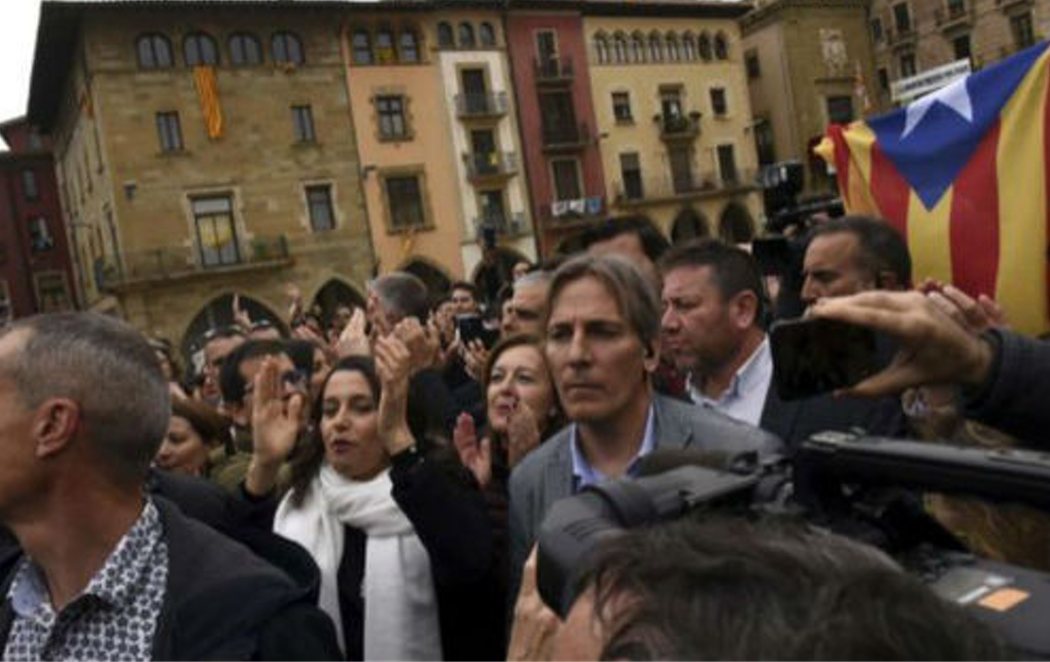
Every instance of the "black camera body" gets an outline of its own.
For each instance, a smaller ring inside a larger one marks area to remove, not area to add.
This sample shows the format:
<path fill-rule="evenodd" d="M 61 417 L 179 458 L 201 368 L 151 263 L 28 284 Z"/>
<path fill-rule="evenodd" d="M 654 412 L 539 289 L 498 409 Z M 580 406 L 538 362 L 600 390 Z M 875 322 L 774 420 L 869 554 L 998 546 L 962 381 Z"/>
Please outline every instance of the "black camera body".
<path fill-rule="evenodd" d="M 538 539 L 537 583 L 541 598 L 564 618 L 575 599 L 580 575 L 586 570 L 588 558 L 599 543 L 632 528 L 708 510 L 750 516 L 767 513 L 796 514 L 813 525 L 880 547 L 944 598 L 961 605 L 999 633 L 1016 650 L 1026 657 L 1050 657 L 1050 629 L 1043 624 L 1050 611 L 1050 574 L 975 557 L 921 509 L 913 490 L 963 494 L 1050 510 L 1050 455 L 1022 450 L 988 450 L 829 432 L 816 435 L 799 446 L 793 458 L 759 461 L 754 454 L 743 454 L 726 470 L 687 466 L 636 480 L 622 479 L 588 487 L 575 496 L 556 502 L 542 524 Z"/>

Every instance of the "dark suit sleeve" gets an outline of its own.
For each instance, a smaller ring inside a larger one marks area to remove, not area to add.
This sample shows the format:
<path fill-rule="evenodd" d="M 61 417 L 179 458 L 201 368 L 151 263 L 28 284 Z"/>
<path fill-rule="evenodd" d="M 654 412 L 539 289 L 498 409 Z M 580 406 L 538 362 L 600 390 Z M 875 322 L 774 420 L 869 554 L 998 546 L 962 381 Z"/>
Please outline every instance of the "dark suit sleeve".
<path fill-rule="evenodd" d="M 988 379 L 979 392 L 971 393 L 965 404 L 965 416 L 986 424 L 1035 445 L 1047 445 L 1047 433 L 1050 428 L 1050 409 L 1045 401 L 1050 390 L 1050 344 L 1004 330 L 994 330 L 985 334 L 996 350 L 991 372 Z"/>
<path fill-rule="evenodd" d="M 339 660 L 344 659 L 338 646 L 334 627 L 329 617 L 317 607 L 311 604 L 300 602 L 291 605 L 279 612 L 261 627 L 255 659 L 260 660 Z"/>
<path fill-rule="evenodd" d="M 478 490 L 470 489 L 465 478 L 462 482 L 452 475 L 457 469 L 446 462 L 414 454 L 402 454 L 394 459 L 390 475 L 393 486 L 392 495 L 402 510 L 412 522 L 417 534 L 428 552 L 436 582 L 442 585 L 462 585 L 477 582 L 490 570 L 495 559 L 491 530 L 484 499 Z"/>

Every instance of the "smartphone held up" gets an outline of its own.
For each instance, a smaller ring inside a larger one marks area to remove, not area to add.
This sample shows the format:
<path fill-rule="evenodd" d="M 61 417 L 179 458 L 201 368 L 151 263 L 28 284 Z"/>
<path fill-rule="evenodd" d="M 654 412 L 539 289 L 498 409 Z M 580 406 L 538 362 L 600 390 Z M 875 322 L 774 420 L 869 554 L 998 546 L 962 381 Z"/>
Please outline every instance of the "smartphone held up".
<path fill-rule="evenodd" d="M 883 367 L 880 363 L 876 334 L 870 329 L 833 320 L 815 318 L 777 322 L 771 329 L 770 340 L 774 366 L 773 380 L 779 397 L 786 401 L 809 397 L 852 386 L 877 372 Z"/>

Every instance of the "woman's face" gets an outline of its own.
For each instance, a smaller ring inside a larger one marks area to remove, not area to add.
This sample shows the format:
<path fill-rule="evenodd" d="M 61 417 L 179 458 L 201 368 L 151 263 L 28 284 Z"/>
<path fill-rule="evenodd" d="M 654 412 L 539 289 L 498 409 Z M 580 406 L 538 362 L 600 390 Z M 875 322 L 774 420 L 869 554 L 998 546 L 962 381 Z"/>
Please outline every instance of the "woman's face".
<path fill-rule="evenodd" d="M 341 370 L 332 374 L 323 393 L 320 430 L 325 452 L 325 459 L 331 467 L 345 477 L 355 480 L 367 480 L 375 476 L 387 466 L 389 461 L 378 434 L 377 419 L 377 399 L 363 373 L 355 370 Z"/>
<path fill-rule="evenodd" d="M 532 345 L 518 345 L 505 350 L 495 361 L 489 380 L 487 392 L 487 415 L 490 426 L 494 432 L 505 433 L 510 416 L 520 403 L 526 404 L 535 416 L 542 434 L 555 398 L 552 382 L 540 350 Z"/>
<path fill-rule="evenodd" d="M 192 475 L 201 475 L 205 468 L 209 452 L 209 447 L 187 419 L 173 414 L 170 419 L 168 431 L 155 458 L 155 464 L 162 469 Z"/>

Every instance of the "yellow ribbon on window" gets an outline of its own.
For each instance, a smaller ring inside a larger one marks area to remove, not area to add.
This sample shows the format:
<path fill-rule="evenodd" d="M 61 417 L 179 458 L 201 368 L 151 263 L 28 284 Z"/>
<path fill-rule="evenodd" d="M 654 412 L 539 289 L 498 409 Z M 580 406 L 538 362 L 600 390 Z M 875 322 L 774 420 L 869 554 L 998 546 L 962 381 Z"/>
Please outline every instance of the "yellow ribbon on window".
<path fill-rule="evenodd" d="M 200 102 L 209 139 L 216 139 L 221 137 L 223 132 L 223 118 L 221 106 L 219 99 L 214 67 L 201 65 L 193 68 L 194 81 Z"/>

